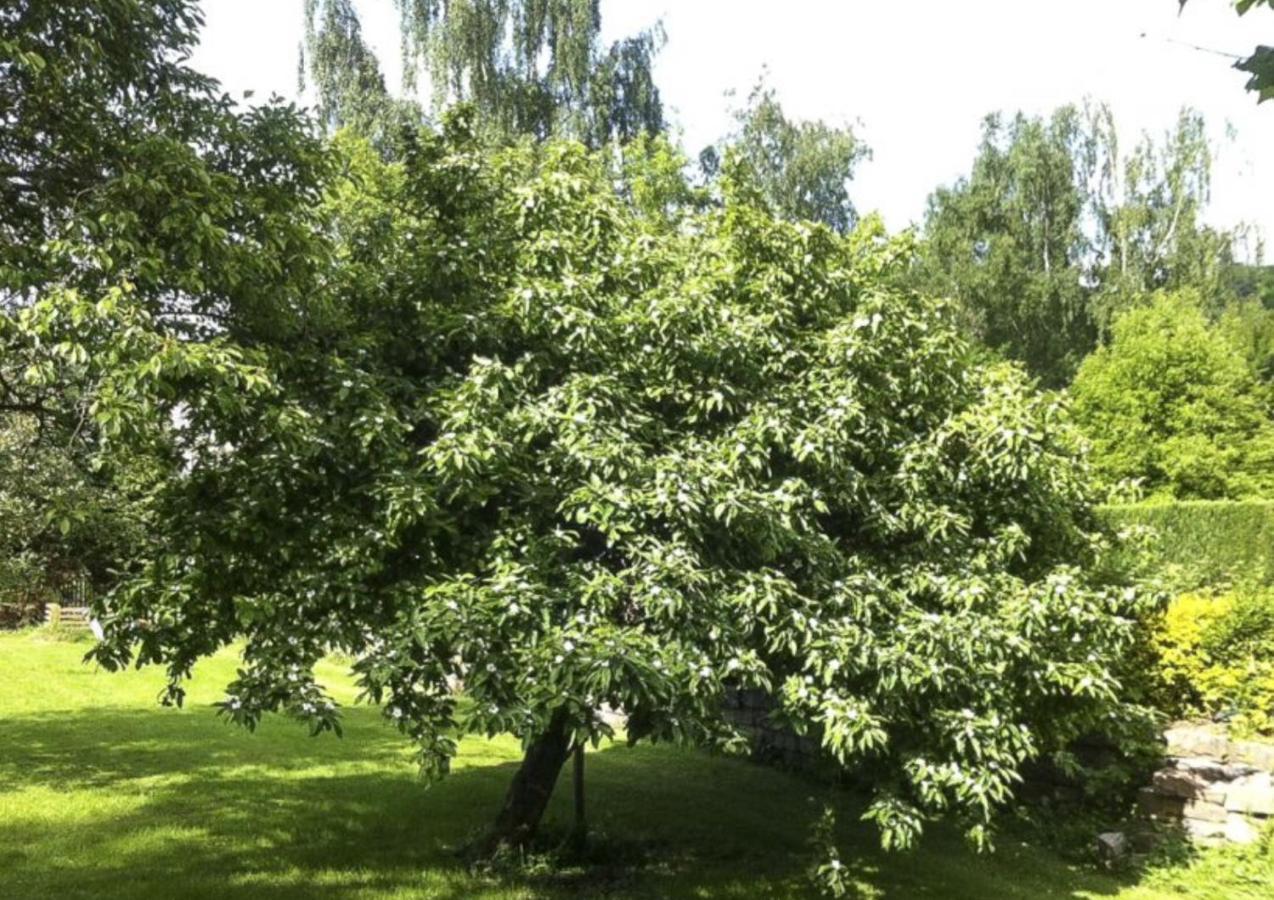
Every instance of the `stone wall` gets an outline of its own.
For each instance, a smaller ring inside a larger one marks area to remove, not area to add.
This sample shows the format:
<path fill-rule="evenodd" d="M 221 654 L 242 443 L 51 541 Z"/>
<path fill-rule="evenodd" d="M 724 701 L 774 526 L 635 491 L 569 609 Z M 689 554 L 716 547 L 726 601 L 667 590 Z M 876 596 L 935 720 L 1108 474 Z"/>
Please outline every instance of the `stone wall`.
<path fill-rule="evenodd" d="M 799 736 L 786 729 L 776 727 L 768 718 L 775 704 L 766 691 L 727 689 L 723 704 L 725 718 L 749 738 L 752 748 L 752 755 L 758 761 L 810 772 L 819 769 L 823 760 L 817 738 L 810 736 Z"/>
<path fill-rule="evenodd" d="M 1231 740 L 1220 725 L 1183 725 L 1172 726 L 1165 734 L 1167 742 L 1167 765 L 1153 774 L 1152 784 L 1142 789 L 1139 799 L 1141 811 L 1152 819 L 1178 824 L 1192 840 L 1200 844 L 1251 843 L 1257 839 L 1261 830 L 1274 819 L 1274 745 L 1257 742 Z"/>

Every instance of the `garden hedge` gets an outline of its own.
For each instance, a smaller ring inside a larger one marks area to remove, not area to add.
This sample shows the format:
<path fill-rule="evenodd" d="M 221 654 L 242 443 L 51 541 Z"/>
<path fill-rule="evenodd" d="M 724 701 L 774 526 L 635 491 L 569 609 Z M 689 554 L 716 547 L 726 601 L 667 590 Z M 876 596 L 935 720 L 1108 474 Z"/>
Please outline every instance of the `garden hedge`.
<path fill-rule="evenodd" d="M 1163 573 L 1179 588 L 1185 590 L 1230 583 L 1247 586 L 1274 586 L 1274 500 L 1249 500 L 1245 501 L 1180 501 L 1171 503 L 1112 505 L 1101 507 L 1101 514 L 1113 527 L 1147 526 L 1154 531 L 1147 548 L 1152 560 L 1160 565 Z"/>

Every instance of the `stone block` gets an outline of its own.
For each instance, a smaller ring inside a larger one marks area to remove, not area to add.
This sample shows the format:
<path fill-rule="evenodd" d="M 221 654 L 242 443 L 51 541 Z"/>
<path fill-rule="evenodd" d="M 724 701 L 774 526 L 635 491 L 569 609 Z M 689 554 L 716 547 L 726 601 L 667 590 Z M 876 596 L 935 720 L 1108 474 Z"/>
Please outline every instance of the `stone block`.
<path fill-rule="evenodd" d="M 1184 803 L 1182 814 L 1185 818 L 1206 821 L 1225 822 L 1227 818 L 1227 811 L 1224 803 L 1213 803 L 1202 800 L 1191 800 Z"/>
<path fill-rule="evenodd" d="M 1166 768 L 1155 772 L 1152 778 L 1152 784 L 1155 791 L 1162 795 L 1191 799 L 1204 797 L 1205 793 L 1210 787 L 1209 782 L 1193 772 L 1170 768 Z"/>
<path fill-rule="evenodd" d="M 1252 814 L 1263 816 L 1274 816 L 1274 776 L 1267 772 L 1261 772 L 1235 780 L 1228 786 L 1226 798 L 1226 809 L 1232 812 Z"/>
<path fill-rule="evenodd" d="M 1182 820 L 1182 826 L 1191 840 L 1204 842 L 1211 841 L 1223 841 L 1226 836 L 1227 823 L 1189 819 Z"/>
<path fill-rule="evenodd" d="M 1235 761 L 1248 764 L 1266 772 L 1274 772 L 1274 744 L 1255 741 L 1236 741 L 1231 744 L 1231 756 Z"/>
<path fill-rule="evenodd" d="M 1178 724 L 1166 730 L 1164 736 L 1167 743 L 1167 751 L 1170 755 L 1178 757 L 1205 757 L 1226 758 L 1229 742 L 1223 730 L 1214 725 Z"/>
<path fill-rule="evenodd" d="M 1204 757 L 1184 757 L 1171 760 L 1170 765 L 1177 770 L 1191 773 L 1209 782 L 1226 781 L 1245 773 L 1241 771 L 1234 775 L 1229 774 L 1227 765 L 1215 759 Z"/>
<path fill-rule="evenodd" d="M 1246 817 L 1240 814 L 1230 813 L 1225 824 L 1225 836 L 1228 841 L 1238 844 L 1250 844 L 1256 842 L 1260 836 L 1260 829 Z"/>

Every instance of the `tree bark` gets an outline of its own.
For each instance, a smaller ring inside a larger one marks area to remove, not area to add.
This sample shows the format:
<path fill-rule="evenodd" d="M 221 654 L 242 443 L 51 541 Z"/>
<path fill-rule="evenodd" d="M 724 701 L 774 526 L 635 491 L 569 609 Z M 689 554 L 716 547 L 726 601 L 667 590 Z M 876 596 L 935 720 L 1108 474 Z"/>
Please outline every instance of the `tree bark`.
<path fill-rule="evenodd" d="M 566 711 L 562 709 L 554 713 L 545 731 L 532 740 L 506 794 L 503 804 L 488 835 L 477 847 L 479 855 L 490 856 L 504 848 L 524 848 L 532 840 L 544 813 L 561 770 L 570 752 L 570 732 Z"/>

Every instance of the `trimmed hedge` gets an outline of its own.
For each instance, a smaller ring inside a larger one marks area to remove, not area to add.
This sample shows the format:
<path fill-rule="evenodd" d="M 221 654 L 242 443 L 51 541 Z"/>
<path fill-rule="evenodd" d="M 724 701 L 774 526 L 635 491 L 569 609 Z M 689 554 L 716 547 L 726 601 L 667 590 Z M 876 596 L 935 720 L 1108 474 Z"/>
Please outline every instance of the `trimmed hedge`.
<path fill-rule="evenodd" d="M 1109 505 L 1100 508 L 1100 514 L 1113 527 L 1147 526 L 1155 532 L 1146 549 L 1152 562 L 1180 591 L 1226 584 L 1274 587 L 1274 500 L 1244 501 L 1184 501 L 1160 504 Z"/>

